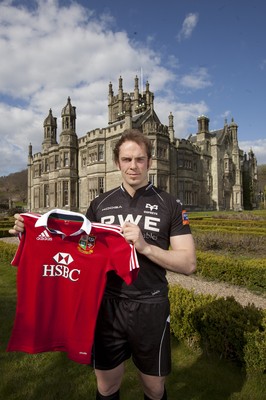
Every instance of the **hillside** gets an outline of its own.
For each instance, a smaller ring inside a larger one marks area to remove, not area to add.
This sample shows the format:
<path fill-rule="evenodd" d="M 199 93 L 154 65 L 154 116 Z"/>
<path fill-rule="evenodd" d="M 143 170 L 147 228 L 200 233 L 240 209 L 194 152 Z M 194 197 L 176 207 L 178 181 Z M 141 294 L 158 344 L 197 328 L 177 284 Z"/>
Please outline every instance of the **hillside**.
<path fill-rule="evenodd" d="M 27 203 L 27 171 L 26 169 L 19 172 L 10 174 L 9 176 L 0 177 L 0 202 L 1 206 L 6 204 L 6 206 L 10 205 L 10 201 L 12 201 L 12 208 L 14 205 L 14 203 Z"/>

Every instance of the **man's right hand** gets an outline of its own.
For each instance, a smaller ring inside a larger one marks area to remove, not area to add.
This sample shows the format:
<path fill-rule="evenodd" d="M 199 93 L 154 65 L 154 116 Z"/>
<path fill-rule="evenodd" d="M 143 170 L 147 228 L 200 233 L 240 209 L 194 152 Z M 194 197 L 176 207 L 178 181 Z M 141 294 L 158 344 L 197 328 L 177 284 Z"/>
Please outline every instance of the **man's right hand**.
<path fill-rule="evenodd" d="M 15 214 L 14 216 L 15 220 L 14 226 L 9 231 L 10 234 L 16 235 L 23 232 L 24 230 L 24 221 L 23 217 L 19 214 Z"/>

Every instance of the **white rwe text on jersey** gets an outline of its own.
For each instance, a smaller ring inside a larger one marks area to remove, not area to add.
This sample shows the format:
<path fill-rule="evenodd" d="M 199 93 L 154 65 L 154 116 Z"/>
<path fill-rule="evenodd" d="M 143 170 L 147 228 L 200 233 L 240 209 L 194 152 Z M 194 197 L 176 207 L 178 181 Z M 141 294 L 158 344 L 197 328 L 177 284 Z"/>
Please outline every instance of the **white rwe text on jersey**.
<path fill-rule="evenodd" d="M 130 222 L 136 224 L 137 226 L 143 217 L 144 219 L 144 229 L 150 231 L 159 232 L 159 228 L 157 227 L 160 221 L 160 218 L 153 217 L 149 216 L 137 215 L 135 219 L 132 214 L 129 214 L 124 218 L 122 214 L 118 214 L 117 216 L 119 223 L 121 226 L 126 222 Z M 101 223 L 110 224 L 115 224 L 115 218 L 117 218 L 113 215 L 108 215 L 110 216 L 105 216 L 101 218 Z"/>

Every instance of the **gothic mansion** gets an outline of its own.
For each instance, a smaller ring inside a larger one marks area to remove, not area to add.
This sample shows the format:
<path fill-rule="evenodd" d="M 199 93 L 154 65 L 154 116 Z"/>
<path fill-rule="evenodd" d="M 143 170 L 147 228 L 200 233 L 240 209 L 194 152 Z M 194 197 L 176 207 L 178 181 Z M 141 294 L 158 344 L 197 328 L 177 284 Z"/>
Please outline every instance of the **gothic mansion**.
<path fill-rule="evenodd" d="M 33 154 L 31 145 L 29 146 L 28 165 L 28 210 L 43 212 L 53 208 L 64 208 L 85 213 L 91 200 L 101 193 L 121 184 L 121 176 L 113 160 L 112 150 L 124 130 L 130 128 L 137 128 L 151 139 L 153 150 L 153 163 L 148 177 L 152 183 L 179 198 L 188 210 L 239 210 L 250 207 L 253 202 L 253 194 L 256 186 L 257 170 L 256 158 L 251 150 L 247 156 L 238 146 L 238 125 L 233 121 L 229 124 L 225 123 L 222 129 L 215 131 L 209 131 L 209 120 L 205 115 L 198 118 L 198 131 L 187 139 L 176 139 L 174 133 L 174 120 L 171 112 L 168 118 L 168 125 L 162 125 L 154 109 L 154 94 L 150 91 L 148 81 L 144 91 L 140 93 L 138 76 L 135 80 L 134 91 L 130 93 L 123 92 L 123 79 L 119 77 L 118 95 L 114 95 L 112 84 L 109 84 L 108 107 L 108 125 L 103 128 L 91 130 L 79 139 L 76 132 L 76 109 L 69 98 L 61 113 L 63 127 L 57 140 L 57 118 L 53 116 L 51 108 L 44 122 L 44 132 L 41 152 Z"/>

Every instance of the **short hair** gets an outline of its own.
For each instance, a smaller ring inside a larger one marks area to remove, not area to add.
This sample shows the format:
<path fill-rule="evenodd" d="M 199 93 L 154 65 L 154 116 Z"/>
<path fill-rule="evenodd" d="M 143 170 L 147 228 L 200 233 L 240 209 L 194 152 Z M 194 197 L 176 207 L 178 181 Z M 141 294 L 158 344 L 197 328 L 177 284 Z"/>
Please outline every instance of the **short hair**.
<path fill-rule="evenodd" d="M 119 154 L 121 145 L 125 142 L 127 141 L 131 141 L 136 142 L 139 146 L 144 145 L 146 149 L 148 160 L 152 158 L 152 146 L 151 142 L 147 136 L 143 134 L 144 133 L 137 129 L 126 129 L 122 134 L 120 138 L 116 144 L 113 151 L 114 155 L 114 160 L 117 164 L 119 160 Z"/>

